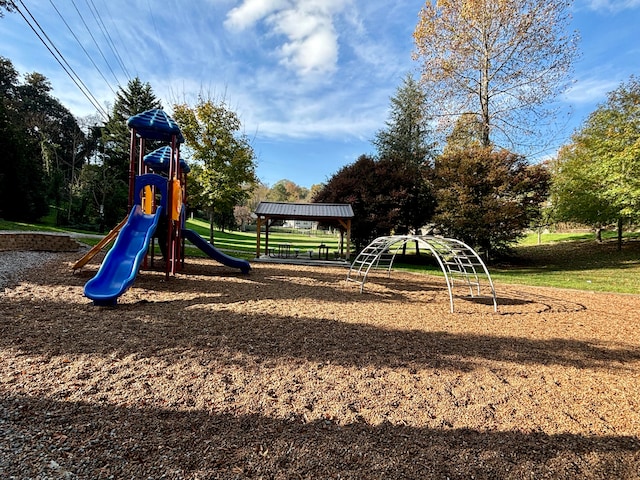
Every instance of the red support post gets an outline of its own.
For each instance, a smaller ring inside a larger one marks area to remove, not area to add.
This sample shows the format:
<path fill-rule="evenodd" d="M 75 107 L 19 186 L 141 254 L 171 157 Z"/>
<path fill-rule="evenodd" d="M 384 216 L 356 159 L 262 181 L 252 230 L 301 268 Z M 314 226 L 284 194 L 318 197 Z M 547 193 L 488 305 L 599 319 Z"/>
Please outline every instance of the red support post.
<path fill-rule="evenodd" d="M 130 128 L 130 151 L 129 174 L 129 183 L 128 206 L 128 211 L 131 211 L 134 203 L 135 175 L 135 168 L 136 158 L 135 154 L 136 142 L 136 135 L 135 128 Z"/>

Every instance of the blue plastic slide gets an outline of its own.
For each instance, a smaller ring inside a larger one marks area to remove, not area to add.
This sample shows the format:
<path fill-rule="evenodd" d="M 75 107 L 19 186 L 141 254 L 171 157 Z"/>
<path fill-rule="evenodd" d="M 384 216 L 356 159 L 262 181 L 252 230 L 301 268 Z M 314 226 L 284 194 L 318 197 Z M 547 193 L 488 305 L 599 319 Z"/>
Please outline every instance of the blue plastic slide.
<path fill-rule="evenodd" d="M 162 208 L 158 207 L 155 214 L 145 214 L 139 204 L 132 209 L 127 222 L 120 232 L 114 244 L 105 257 L 96 275 L 85 284 L 84 295 L 93 300 L 95 305 L 104 306 L 116 305 L 118 297 L 124 293 L 133 283 L 162 213 Z"/>
<path fill-rule="evenodd" d="M 183 237 L 189 240 L 197 247 L 213 259 L 227 266 L 240 269 L 243 274 L 248 273 L 251 268 L 249 262 L 245 260 L 232 257 L 220 251 L 194 231 L 189 229 L 183 229 L 182 232 Z"/>

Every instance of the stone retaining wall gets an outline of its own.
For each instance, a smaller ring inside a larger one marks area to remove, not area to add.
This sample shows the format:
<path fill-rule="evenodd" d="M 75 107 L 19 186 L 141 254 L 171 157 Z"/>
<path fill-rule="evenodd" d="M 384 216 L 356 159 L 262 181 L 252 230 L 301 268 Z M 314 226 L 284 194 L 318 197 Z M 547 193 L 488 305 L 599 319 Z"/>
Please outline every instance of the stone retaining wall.
<path fill-rule="evenodd" d="M 40 251 L 59 252 L 78 251 L 81 245 L 68 234 L 43 232 L 0 232 L 0 251 Z"/>

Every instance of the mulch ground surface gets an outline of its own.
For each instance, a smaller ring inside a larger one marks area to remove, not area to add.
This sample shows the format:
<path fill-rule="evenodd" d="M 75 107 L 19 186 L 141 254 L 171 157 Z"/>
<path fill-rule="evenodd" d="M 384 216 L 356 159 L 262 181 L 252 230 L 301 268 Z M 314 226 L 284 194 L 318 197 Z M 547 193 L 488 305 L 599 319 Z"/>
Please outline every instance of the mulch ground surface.
<path fill-rule="evenodd" d="M 449 299 L 443 278 L 398 272 L 372 275 L 362 294 L 357 284 L 345 281 L 347 269 L 256 264 L 248 276 L 205 259 L 188 259 L 184 271 L 167 280 L 161 271 L 142 271 L 131 289 L 120 298 L 117 307 L 96 307 L 83 294 L 83 284 L 97 272 L 96 261 L 74 276 L 70 269 L 78 254 L 60 254 L 50 263 L 28 271 L 0 295 L 0 478 L 163 479 L 640 479 L 640 297 L 496 284 L 500 312 L 494 313 L 491 303 L 455 297 L 455 313 L 449 313 Z"/>

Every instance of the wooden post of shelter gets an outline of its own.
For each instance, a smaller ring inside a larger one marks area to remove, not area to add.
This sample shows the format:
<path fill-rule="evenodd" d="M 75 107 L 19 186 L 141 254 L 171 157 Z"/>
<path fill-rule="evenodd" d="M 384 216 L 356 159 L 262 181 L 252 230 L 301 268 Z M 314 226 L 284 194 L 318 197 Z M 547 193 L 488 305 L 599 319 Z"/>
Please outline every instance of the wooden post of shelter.
<path fill-rule="evenodd" d="M 261 217 L 257 216 L 256 237 L 256 258 L 260 258 L 261 254 Z"/>

